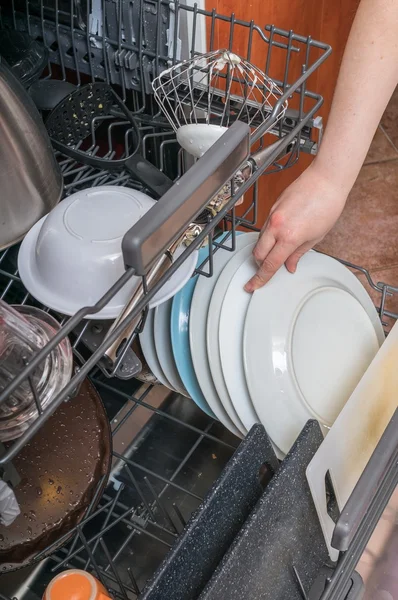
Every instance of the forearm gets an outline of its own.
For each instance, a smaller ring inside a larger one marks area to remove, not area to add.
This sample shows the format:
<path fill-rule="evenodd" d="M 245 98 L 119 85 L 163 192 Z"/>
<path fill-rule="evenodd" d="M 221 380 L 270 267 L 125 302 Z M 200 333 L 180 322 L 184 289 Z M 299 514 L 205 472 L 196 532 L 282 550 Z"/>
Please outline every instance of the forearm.
<path fill-rule="evenodd" d="M 331 179 L 339 186 L 344 194 L 348 194 L 358 175 L 381 117 L 398 82 L 398 0 L 362 0 L 352 27 L 344 55 L 331 110 L 322 143 L 318 154 L 312 166 L 326 178 Z"/>

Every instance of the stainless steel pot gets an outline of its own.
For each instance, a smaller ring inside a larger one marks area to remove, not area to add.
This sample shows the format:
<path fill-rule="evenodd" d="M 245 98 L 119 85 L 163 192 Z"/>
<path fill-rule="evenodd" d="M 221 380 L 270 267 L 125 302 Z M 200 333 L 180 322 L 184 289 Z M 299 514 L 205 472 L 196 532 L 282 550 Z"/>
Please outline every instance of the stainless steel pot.
<path fill-rule="evenodd" d="M 0 56 L 0 250 L 20 241 L 33 225 L 59 202 L 62 192 L 63 181 L 61 172 L 54 155 L 48 135 L 40 116 L 32 100 L 21 84 L 15 77 Z"/>

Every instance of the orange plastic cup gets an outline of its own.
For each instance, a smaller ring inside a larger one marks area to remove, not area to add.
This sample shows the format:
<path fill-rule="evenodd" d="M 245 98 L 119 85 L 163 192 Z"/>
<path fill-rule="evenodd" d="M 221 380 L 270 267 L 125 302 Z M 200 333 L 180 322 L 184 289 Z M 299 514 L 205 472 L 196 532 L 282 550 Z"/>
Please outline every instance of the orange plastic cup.
<path fill-rule="evenodd" d="M 75 569 L 62 572 L 53 579 L 47 587 L 42 600 L 111 600 L 102 584 L 94 577 L 85 571 Z"/>

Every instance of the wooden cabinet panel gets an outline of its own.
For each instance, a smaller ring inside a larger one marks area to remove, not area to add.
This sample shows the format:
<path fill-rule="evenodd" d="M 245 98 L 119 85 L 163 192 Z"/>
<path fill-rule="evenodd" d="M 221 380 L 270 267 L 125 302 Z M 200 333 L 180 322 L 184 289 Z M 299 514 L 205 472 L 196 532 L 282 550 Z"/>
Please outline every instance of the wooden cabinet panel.
<path fill-rule="evenodd" d="M 273 24 L 278 27 L 306 36 L 310 35 L 315 39 L 330 44 L 334 52 L 309 80 L 308 88 L 324 96 L 324 104 L 320 111 L 325 123 L 330 109 L 334 89 L 343 52 L 353 19 L 360 0 L 206 0 L 206 10 L 216 9 L 217 13 L 228 15 L 234 13 L 235 17 L 247 21 L 253 20 L 256 25 L 263 27 L 267 24 Z M 311 162 L 311 156 L 302 155 L 298 164 L 282 173 L 263 176 L 260 181 L 259 192 L 260 201 L 259 205 L 258 226 L 263 223 L 272 205 L 281 193 Z M 234 51 L 246 56 L 248 32 L 236 27 L 234 34 Z M 265 64 L 264 43 L 254 37 L 254 41 L 251 61 L 263 69 Z M 218 26 L 215 35 L 214 46 L 221 48 L 227 46 L 229 32 L 226 24 L 225 28 Z M 282 55 L 280 61 L 276 58 L 270 74 L 275 77 L 280 77 L 284 62 Z M 301 65 L 297 64 L 292 67 L 296 69 Z"/>

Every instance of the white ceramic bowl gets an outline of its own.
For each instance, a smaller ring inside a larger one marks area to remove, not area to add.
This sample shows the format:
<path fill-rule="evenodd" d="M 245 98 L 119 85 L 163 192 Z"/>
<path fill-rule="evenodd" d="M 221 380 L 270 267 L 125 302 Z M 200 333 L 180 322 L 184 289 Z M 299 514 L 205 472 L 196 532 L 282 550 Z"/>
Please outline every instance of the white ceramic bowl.
<path fill-rule="evenodd" d="M 199 158 L 226 132 L 228 128 L 217 125 L 199 123 L 195 124 L 182 125 L 177 131 L 177 140 L 184 150 L 185 150 L 193 156 Z"/>
<path fill-rule="evenodd" d="M 23 241 L 18 258 L 18 268 L 23 283 L 32 296 L 47 306 L 63 314 L 72 315 L 83 307 L 95 304 L 125 272 L 121 246 L 124 234 L 155 204 L 154 200 L 141 192 L 128 188 L 116 186 L 100 186 L 77 192 L 64 200 L 32 228 Z M 140 278 L 132 277 L 103 309 L 90 318 L 109 319 L 116 318 L 140 282 Z M 188 265 L 183 265 L 163 287 L 152 301 L 151 306 L 156 305 L 175 294 L 190 276 L 196 264 L 195 255 Z"/>

